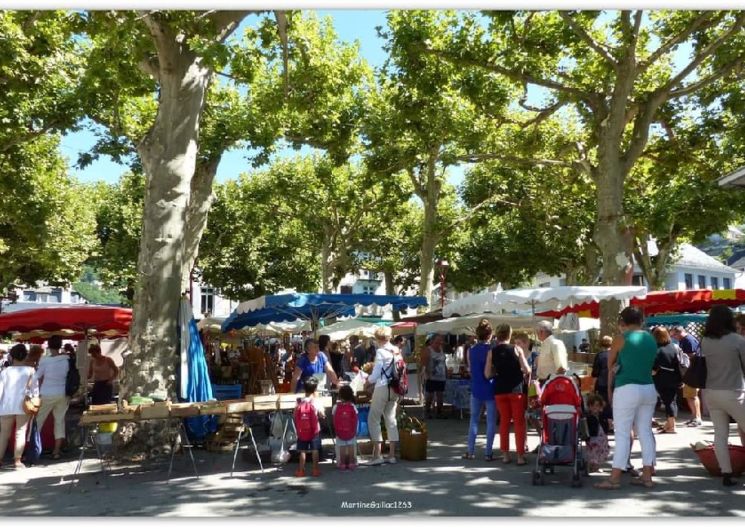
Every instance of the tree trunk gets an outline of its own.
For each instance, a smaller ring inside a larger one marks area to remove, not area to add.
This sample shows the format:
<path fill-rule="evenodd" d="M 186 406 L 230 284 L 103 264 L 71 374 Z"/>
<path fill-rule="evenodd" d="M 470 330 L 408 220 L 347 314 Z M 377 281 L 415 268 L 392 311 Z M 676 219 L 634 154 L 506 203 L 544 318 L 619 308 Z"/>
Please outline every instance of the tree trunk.
<path fill-rule="evenodd" d="M 385 286 L 385 291 L 386 295 L 390 296 L 394 296 L 396 294 L 395 287 L 395 276 L 394 271 L 387 268 L 383 270 Z M 394 308 L 393 311 L 393 320 L 397 322 L 401 320 L 400 311 Z"/>
<path fill-rule="evenodd" d="M 624 181 L 620 157 L 604 154 L 601 145 L 597 184 L 598 219 L 595 228 L 595 241 L 601 252 L 603 267 L 603 284 L 608 285 L 629 285 L 633 271 L 633 265 L 625 227 L 622 223 L 624 214 L 623 203 Z M 601 325 L 601 335 L 614 335 L 618 330 L 617 319 L 622 305 L 618 300 L 602 301 L 600 305 Z"/>
<path fill-rule="evenodd" d="M 325 230 L 321 251 L 321 293 L 331 293 L 331 279 L 332 273 L 331 252 L 332 254 L 331 245 L 331 238 L 329 233 Z"/>
<path fill-rule="evenodd" d="M 159 107 L 154 125 L 139 145 L 138 150 L 147 179 L 138 265 L 138 274 L 130 335 L 131 354 L 126 359 L 121 396 L 126 399 L 136 392 L 147 395 L 157 390 L 164 391 L 175 401 L 178 358 L 177 326 L 184 265 L 186 221 L 190 195 L 190 185 L 196 162 L 199 120 L 211 74 L 208 68 L 159 22 L 149 19 L 148 24 L 159 52 Z M 137 447 L 152 452 L 161 451 L 170 444 L 170 432 L 157 422 L 140 425 L 133 439 Z"/>
<path fill-rule="evenodd" d="M 190 275 L 195 265 L 198 255 L 200 241 L 208 221 L 208 215 L 215 198 L 213 191 L 213 183 L 221 157 L 207 161 L 199 161 L 196 166 L 190 189 L 190 198 L 187 211 L 185 236 L 184 267 L 182 274 L 182 281 L 181 292 L 190 289 Z"/>
<path fill-rule="evenodd" d="M 437 230 L 438 209 L 440 197 L 441 183 L 436 174 L 436 166 L 439 150 L 439 146 L 430 153 L 426 170 L 426 187 L 417 191 L 419 198 L 423 201 L 424 213 L 420 259 L 420 276 L 419 295 L 425 297 L 430 301 L 434 280 L 434 267 L 435 249 L 440 236 Z"/>

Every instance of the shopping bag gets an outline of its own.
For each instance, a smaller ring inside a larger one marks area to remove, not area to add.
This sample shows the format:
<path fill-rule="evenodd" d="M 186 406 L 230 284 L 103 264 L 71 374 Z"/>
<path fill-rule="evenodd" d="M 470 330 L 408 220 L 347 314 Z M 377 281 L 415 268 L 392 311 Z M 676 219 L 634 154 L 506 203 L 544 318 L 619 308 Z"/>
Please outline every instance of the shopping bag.
<path fill-rule="evenodd" d="M 30 423 L 27 429 L 27 440 L 23 454 L 23 459 L 26 463 L 37 464 L 40 458 L 42 451 L 41 436 L 35 418 L 30 421 Z"/>

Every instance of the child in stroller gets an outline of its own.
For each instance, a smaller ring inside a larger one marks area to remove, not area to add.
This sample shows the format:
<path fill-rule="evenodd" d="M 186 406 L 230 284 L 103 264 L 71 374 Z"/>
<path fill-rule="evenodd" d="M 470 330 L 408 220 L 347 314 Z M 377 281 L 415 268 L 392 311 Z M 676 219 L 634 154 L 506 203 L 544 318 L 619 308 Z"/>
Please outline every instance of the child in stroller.
<path fill-rule="evenodd" d="M 581 473 L 587 471 L 580 445 L 579 427 L 582 414 L 582 398 L 578 387 L 571 377 L 563 375 L 554 375 L 547 381 L 542 390 L 540 400 L 542 406 L 541 421 L 542 426 L 536 467 L 533 473 L 533 485 L 545 484 L 544 474 L 549 473 L 553 474 L 555 465 L 569 465 L 573 467 L 572 482 L 572 488 L 581 486 Z"/>

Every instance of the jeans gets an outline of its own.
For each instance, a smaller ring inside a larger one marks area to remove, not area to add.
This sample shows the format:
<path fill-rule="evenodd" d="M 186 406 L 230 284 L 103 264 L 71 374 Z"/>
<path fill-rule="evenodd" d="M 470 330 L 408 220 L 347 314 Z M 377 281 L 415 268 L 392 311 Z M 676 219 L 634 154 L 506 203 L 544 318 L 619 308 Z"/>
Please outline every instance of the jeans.
<path fill-rule="evenodd" d="M 495 396 L 496 403 L 499 410 L 500 420 L 500 450 L 503 452 L 509 452 L 509 433 L 510 425 L 513 421 L 515 426 L 516 451 L 519 456 L 524 454 L 527 435 L 525 413 L 526 409 L 525 396 L 524 394 L 509 393 L 511 394 L 499 394 Z"/>
<path fill-rule="evenodd" d="M 657 393 L 653 384 L 646 385 L 628 384 L 615 389 L 613 395 L 613 409 L 615 440 L 614 454 L 612 467 L 616 469 L 625 470 L 628 464 L 631 446 L 631 430 L 633 426 L 641 445 L 643 466 L 653 466 L 655 461 L 656 444 L 652 427 L 652 421 L 657 400 Z"/>
<path fill-rule="evenodd" d="M 703 389 L 703 396 L 706 401 L 714 428 L 714 449 L 722 473 L 732 473 L 731 460 L 728 447 L 729 427 L 729 417 L 734 418 L 739 428 L 745 430 L 745 391 Z"/>
<path fill-rule="evenodd" d="M 476 398 L 472 394 L 470 404 L 470 421 L 468 437 L 468 453 L 472 455 L 475 450 L 475 442 L 479 428 L 479 421 L 481 413 L 481 405 L 485 406 L 487 415 L 486 444 L 485 455 L 492 455 L 493 447 L 493 443 L 496 433 L 496 404 L 493 398 L 483 400 Z"/>

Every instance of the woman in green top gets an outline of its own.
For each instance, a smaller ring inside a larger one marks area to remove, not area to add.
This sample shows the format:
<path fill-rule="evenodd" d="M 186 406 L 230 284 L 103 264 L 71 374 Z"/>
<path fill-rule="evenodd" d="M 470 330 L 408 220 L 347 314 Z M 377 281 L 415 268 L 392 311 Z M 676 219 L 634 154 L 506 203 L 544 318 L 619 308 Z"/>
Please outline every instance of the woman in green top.
<path fill-rule="evenodd" d="M 655 442 L 652 423 L 657 396 L 652 377 L 652 371 L 657 351 L 656 342 L 651 334 L 641 329 L 644 315 L 638 307 L 627 307 L 620 313 L 619 324 L 622 334 L 614 338 L 608 357 L 609 373 L 608 388 L 613 410 L 615 437 L 614 457 L 610 478 L 594 486 L 601 489 L 619 489 L 621 475 L 628 461 L 631 445 L 622 441 L 631 439 L 632 425 L 638 437 L 642 448 L 643 471 L 641 477 L 632 479 L 631 484 L 653 487 L 652 475 L 655 458 Z"/>

